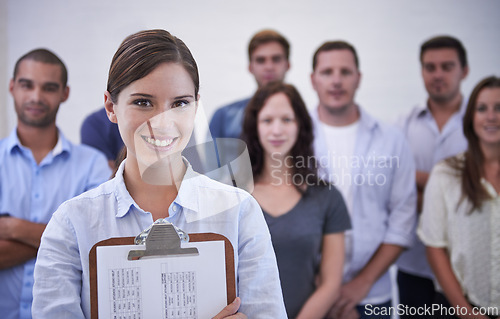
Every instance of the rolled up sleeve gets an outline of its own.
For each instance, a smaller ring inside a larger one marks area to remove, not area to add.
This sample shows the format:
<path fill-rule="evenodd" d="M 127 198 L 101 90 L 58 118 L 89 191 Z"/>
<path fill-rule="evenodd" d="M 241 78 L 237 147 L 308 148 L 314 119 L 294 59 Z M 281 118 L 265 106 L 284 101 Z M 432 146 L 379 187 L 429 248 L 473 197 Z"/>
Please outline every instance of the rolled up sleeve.
<path fill-rule="evenodd" d="M 81 308 L 81 299 L 82 271 L 79 251 L 73 228 L 68 221 L 60 212 L 54 213 L 53 217 L 48 224 L 42 237 L 34 272 L 34 281 L 32 315 L 34 319 L 39 318 L 85 318 L 84 314 Z"/>
<path fill-rule="evenodd" d="M 417 198 L 415 176 L 416 171 L 412 153 L 405 139 L 401 137 L 398 147 L 397 157 L 393 157 L 393 161 L 394 172 L 389 205 L 389 213 L 388 228 L 383 241 L 385 243 L 408 247 L 412 245 L 415 238 L 413 231 L 417 221 L 417 214 L 416 212 Z"/>

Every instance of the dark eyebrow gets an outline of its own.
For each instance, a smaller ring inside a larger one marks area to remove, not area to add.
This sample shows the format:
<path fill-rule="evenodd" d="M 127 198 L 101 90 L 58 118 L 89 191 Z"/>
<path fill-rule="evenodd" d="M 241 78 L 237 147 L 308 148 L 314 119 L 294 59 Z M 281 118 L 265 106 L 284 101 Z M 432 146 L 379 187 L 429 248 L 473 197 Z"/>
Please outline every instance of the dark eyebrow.
<path fill-rule="evenodd" d="M 178 99 L 189 98 L 194 98 L 194 96 L 192 95 L 181 95 L 183 96 L 178 96 L 173 99 L 177 99 L 176 100 Z"/>
<path fill-rule="evenodd" d="M 28 79 L 20 78 L 16 81 L 22 83 L 32 83 L 33 81 Z"/>
<path fill-rule="evenodd" d="M 46 82 L 41 84 L 45 87 L 47 86 L 60 88 L 60 83 L 56 82 Z M 20 78 L 16 81 L 18 82 L 23 83 L 33 83 L 33 80 L 24 78 Z"/>
<path fill-rule="evenodd" d="M 44 87 L 48 87 L 59 88 L 60 86 L 60 84 L 56 82 L 47 82 L 43 84 Z"/>
<path fill-rule="evenodd" d="M 154 98 L 154 96 L 149 94 L 143 93 L 133 93 L 129 96 L 138 96 L 148 98 Z M 174 100 L 186 98 L 194 98 L 194 96 L 192 95 L 180 95 L 182 96 L 178 96 L 174 97 Z"/>
<path fill-rule="evenodd" d="M 154 96 L 149 94 L 141 93 L 133 93 L 129 96 L 138 96 L 150 98 L 154 98 Z"/>

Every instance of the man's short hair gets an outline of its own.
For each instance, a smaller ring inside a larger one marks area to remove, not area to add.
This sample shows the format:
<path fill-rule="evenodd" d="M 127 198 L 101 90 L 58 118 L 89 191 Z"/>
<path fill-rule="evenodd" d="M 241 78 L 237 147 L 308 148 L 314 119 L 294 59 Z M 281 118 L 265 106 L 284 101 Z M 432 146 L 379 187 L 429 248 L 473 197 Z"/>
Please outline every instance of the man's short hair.
<path fill-rule="evenodd" d="M 430 39 L 425 42 L 421 45 L 420 56 L 420 61 L 423 62 L 422 58 L 425 51 L 433 49 L 445 49 L 447 48 L 456 50 L 462 69 L 468 65 L 467 58 L 467 54 L 465 49 L 462 43 L 457 39 L 453 37 L 449 36 L 438 36 Z"/>
<path fill-rule="evenodd" d="M 286 59 L 289 60 L 290 49 L 290 45 L 286 38 L 279 33 L 273 30 L 268 29 L 257 32 L 252 38 L 249 43 L 248 48 L 248 57 L 250 62 L 252 55 L 257 48 L 261 45 L 266 44 L 272 42 L 276 42 L 282 46 L 285 54 Z"/>
<path fill-rule="evenodd" d="M 46 49 L 40 49 L 36 49 L 29 52 L 24 55 L 18 59 L 15 65 L 14 69 L 13 78 L 15 79 L 17 75 L 20 63 L 24 60 L 32 60 L 43 63 L 59 65 L 61 68 L 61 81 L 64 87 L 66 87 L 68 78 L 67 69 L 65 65 L 59 57 L 52 52 Z"/>
<path fill-rule="evenodd" d="M 355 50 L 354 46 L 347 42 L 343 41 L 329 41 L 324 43 L 318 48 L 314 54 L 313 59 L 312 68 L 313 66 L 313 71 L 315 70 L 317 63 L 317 57 L 319 53 L 324 52 L 336 50 L 348 50 L 352 52 L 353 53 L 356 67 L 359 69 L 359 61 L 356 50 Z"/>

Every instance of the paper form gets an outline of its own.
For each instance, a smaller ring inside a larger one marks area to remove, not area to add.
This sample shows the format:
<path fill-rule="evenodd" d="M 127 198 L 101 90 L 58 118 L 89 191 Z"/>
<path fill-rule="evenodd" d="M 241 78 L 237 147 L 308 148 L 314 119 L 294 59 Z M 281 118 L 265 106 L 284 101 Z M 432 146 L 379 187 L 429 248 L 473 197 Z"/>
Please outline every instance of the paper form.
<path fill-rule="evenodd" d="M 224 241 L 205 241 L 207 242 L 182 243 L 180 247 L 198 247 L 199 256 L 153 257 L 131 261 L 127 259 L 129 251 L 145 249 L 144 245 L 99 246 L 96 251 L 97 259 L 98 313 L 100 318 L 125 319 L 146 319 L 150 318 L 179 319 L 201 319 L 213 317 L 225 307 L 227 303 L 225 259 Z"/>

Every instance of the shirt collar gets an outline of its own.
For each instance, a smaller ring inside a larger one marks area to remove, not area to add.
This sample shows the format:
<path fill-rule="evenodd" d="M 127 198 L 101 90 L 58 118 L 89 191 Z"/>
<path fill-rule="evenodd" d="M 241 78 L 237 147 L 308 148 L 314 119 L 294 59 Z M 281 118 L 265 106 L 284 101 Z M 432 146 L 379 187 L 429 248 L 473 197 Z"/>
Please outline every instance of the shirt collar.
<path fill-rule="evenodd" d="M 464 97 L 463 97 L 459 112 L 461 116 L 465 115 L 466 107 L 467 109 L 468 100 Z"/>
<path fill-rule="evenodd" d="M 182 207 L 182 211 L 188 223 L 215 215 L 239 204 L 239 198 L 235 200 L 234 194 L 238 193 L 237 188 L 213 181 L 207 177 L 194 171 L 190 163 L 183 157 L 186 168 L 186 172 L 184 176 L 174 203 Z"/>
<path fill-rule="evenodd" d="M 379 125 L 378 121 L 368 113 L 362 108 L 358 106 L 358 109 L 360 114 L 359 123 L 360 121 L 360 126 L 363 126 L 369 130 L 371 130 L 376 129 Z"/>
<path fill-rule="evenodd" d="M 378 124 L 377 120 L 367 113 L 364 109 L 357 105 L 356 106 L 360 114 L 358 121 L 360 125 L 370 130 L 373 129 L 378 126 Z M 312 122 L 323 123 L 319 118 L 319 105 L 314 112 L 311 112 L 311 116 L 313 120 L 314 121 Z"/>
<path fill-rule="evenodd" d="M 179 188 L 177 197 L 174 200 L 174 205 L 176 204 L 186 209 L 191 212 L 199 212 L 200 208 L 199 197 L 196 193 L 196 189 L 199 185 L 203 176 L 194 171 L 190 163 L 183 157 L 184 164 L 186 165 L 186 171 Z M 116 184 L 115 191 L 115 195 L 117 199 L 118 205 L 116 216 L 121 217 L 125 216 L 130 211 L 131 207 L 134 207 L 140 211 L 145 212 L 137 204 L 131 196 L 126 187 L 123 176 L 126 159 L 123 160 L 118 169 L 114 178 L 114 183 Z M 171 209 L 168 214 L 172 214 Z"/>
<path fill-rule="evenodd" d="M 54 157 L 65 152 L 70 153 L 71 151 L 71 143 L 67 140 L 62 132 L 58 128 L 57 130 L 58 134 L 58 138 L 57 142 L 55 146 L 52 150 L 52 156 Z M 17 125 L 11 132 L 7 139 L 7 151 L 11 152 L 16 149 L 24 150 L 28 148 L 22 145 L 17 134 Z"/>
<path fill-rule="evenodd" d="M 418 106 L 417 109 L 417 116 L 420 117 L 426 115 L 432 116 L 430 111 L 428 107 L 428 101 L 426 101 L 425 106 Z M 464 97 L 463 96 L 462 101 L 458 112 L 455 113 L 456 115 L 457 113 L 460 115 L 460 119 L 464 115 L 467 107 L 467 104 L 468 100 Z"/>
<path fill-rule="evenodd" d="M 192 196 L 192 189 L 195 187 L 196 183 L 201 175 L 194 171 L 191 165 L 187 160 L 183 158 L 183 160 L 186 166 L 186 172 L 184 176 L 178 191 L 178 194 L 174 202 L 183 207 L 191 210 L 198 211 L 199 207 L 198 196 Z"/>
<path fill-rule="evenodd" d="M 15 127 L 14 130 L 12 130 L 9 136 L 8 136 L 6 140 L 7 150 L 10 152 L 12 152 L 14 148 L 21 148 L 22 146 L 17 135 L 17 127 Z"/>
<path fill-rule="evenodd" d="M 58 141 L 56 144 L 56 145 L 52 151 L 54 157 L 65 152 L 71 153 L 71 143 L 67 140 L 62 132 L 58 129 Z"/>
<path fill-rule="evenodd" d="M 500 197 L 500 194 L 498 193 L 497 192 L 491 183 L 489 183 L 486 179 L 482 177 L 480 181 L 482 185 L 486 190 L 491 197 L 494 198 Z"/>
<path fill-rule="evenodd" d="M 113 177 L 113 182 L 115 185 L 114 189 L 115 195 L 117 202 L 117 206 L 116 217 L 122 217 L 126 215 L 130 210 L 132 206 L 136 207 L 139 210 L 141 210 L 135 202 L 128 191 L 125 184 L 124 180 L 123 175 L 126 159 L 124 159 L 119 166 L 116 173 L 114 179 Z"/>
<path fill-rule="evenodd" d="M 206 176 L 195 172 L 189 162 L 183 157 L 184 164 L 186 165 L 186 171 L 178 191 L 178 193 L 172 205 L 176 205 L 182 208 L 175 211 L 169 209 L 169 216 L 182 212 L 188 223 L 216 215 L 234 207 L 238 206 L 245 197 L 245 192 L 235 187 L 226 185 L 212 180 Z M 115 188 L 115 194 L 118 204 L 116 217 L 123 217 L 134 207 L 140 211 L 145 212 L 135 202 L 126 188 L 123 177 L 124 167 L 126 159 L 120 165 L 114 178 Z"/>
<path fill-rule="evenodd" d="M 173 202 L 182 207 L 182 211 L 187 223 L 193 222 L 214 216 L 239 206 L 249 195 L 244 191 L 236 187 L 224 184 L 213 180 L 206 176 L 193 171 L 191 165 L 188 165 L 186 173 L 180 187 L 177 198 Z"/>
<path fill-rule="evenodd" d="M 426 102 L 425 106 L 417 106 L 417 117 L 422 117 L 428 115 L 426 114 L 431 114 Z"/>

